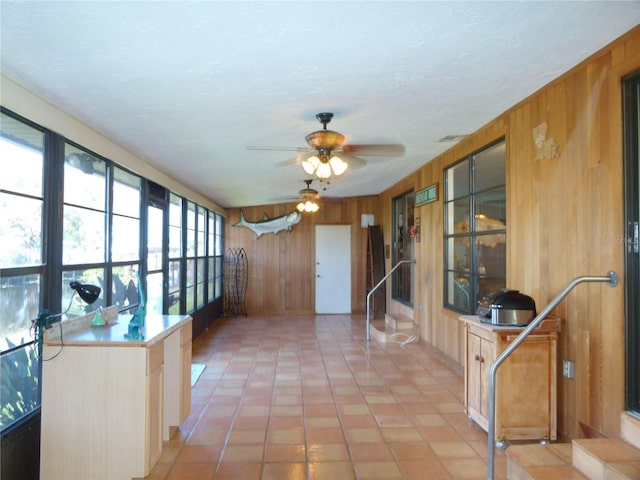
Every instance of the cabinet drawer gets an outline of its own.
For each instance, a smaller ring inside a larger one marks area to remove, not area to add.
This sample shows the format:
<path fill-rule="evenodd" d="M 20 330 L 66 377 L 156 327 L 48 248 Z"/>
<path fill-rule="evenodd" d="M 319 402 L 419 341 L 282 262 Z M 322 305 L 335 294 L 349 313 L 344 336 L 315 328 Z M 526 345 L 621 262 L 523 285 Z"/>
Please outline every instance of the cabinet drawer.
<path fill-rule="evenodd" d="M 187 343 L 190 343 L 192 339 L 192 321 L 189 321 L 188 323 L 181 327 L 181 345 L 183 345 Z"/>

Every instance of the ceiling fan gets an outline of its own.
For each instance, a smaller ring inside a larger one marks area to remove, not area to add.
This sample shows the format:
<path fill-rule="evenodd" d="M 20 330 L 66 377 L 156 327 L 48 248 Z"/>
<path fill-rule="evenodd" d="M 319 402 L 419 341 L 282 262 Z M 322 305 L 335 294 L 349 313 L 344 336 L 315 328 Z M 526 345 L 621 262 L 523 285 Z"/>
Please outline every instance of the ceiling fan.
<path fill-rule="evenodd" d="M 305 139 L 309 147 L 246 147 L 250 150 L 291 150 L 302 152 L 302 154 L 280 163 L 280 166 L 295 164 L 300 164 L 308 175 L 315 175 L 322 180 L 328 179 L 332 176 L 339 176 L 349 168 L 361 168 L 368 162 L 356 155 L 370 156 L 393 157 L 403 156 L 405 149 L 404 145 L 398 144 L 344 145 L 345 137 L 341 133 L 327 129 L 327 125 L 333 117 L 333 113 L 325 112 L 315 116 L 324 127 L 307 135 Z"/>
<path fill-rule="evenodd" d="M 303 181 L 306 185 L 306 187 L 298 191 L 298 196 L 284 197 L 280 197 L 273 199 L 282 202 L 296 201 L 300 202 L 296 205 L 296 209 L 301 212 L 314 213 L 320 209 L 318 203 L 341 203 L 343 200 L 337 197 L 327 197 L 321 196 L 317 190 L 311 187 L 312 179 L 307 179 Z"/>

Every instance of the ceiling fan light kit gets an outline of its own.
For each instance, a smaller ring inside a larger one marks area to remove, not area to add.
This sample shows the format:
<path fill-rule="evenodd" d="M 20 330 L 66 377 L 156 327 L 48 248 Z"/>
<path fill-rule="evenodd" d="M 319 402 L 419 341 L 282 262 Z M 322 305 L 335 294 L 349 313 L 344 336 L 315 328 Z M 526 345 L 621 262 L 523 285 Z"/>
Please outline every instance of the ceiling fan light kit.
<path fill-rule="evenodd" d="M 297 204 L 296 209 L 302 213 L 314 213 L 318 211 L 319 210 L 319 206 L 314 202 L 310 200 L 306 200 L 308 201 L 301 201 L 301 202 Z"/>

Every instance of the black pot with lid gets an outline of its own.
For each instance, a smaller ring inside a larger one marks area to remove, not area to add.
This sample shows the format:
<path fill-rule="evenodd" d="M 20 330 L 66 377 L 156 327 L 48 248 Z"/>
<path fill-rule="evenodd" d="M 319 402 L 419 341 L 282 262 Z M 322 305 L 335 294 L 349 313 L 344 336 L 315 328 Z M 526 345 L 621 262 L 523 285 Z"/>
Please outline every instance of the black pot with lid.
<path fill-rule="evenodd" d="M 536 308 L 534 299 L 527 295 L 521 293 L 517 290 L 509 289 L 503 289 L 488 294 L 480 300 L 476 313 L 480 318 L 482 322 L 498 325 L 525 326 L 529 324 L 536 316 Z"/>

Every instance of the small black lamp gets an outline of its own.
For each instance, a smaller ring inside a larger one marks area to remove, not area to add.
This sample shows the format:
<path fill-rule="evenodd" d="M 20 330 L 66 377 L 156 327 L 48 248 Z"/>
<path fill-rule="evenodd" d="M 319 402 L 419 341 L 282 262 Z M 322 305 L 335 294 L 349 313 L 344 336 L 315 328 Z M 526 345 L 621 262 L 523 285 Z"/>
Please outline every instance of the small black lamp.
<path fill-rule="evenodd" d="M 48 329 L 55 323 L 59 322 L 62 316 L 68 312 L 72 304 L 73 296 L 77 292 L 80 298 L 88 304 L 94 303 L 98 298 L 101 292 L 101 287 L 89 284 L 83 284 L 72 280 L 69 285 L 74 291 L 67 308 L 64 312 L 55 315 L 47 309 L 40 312 L 37 319 L 33 320 L 32 324 L 35 331 L 35 335 L 38 345 L 38 355 L 41 359 L 43 344 L 43 336 L 44 330 Z"/>

